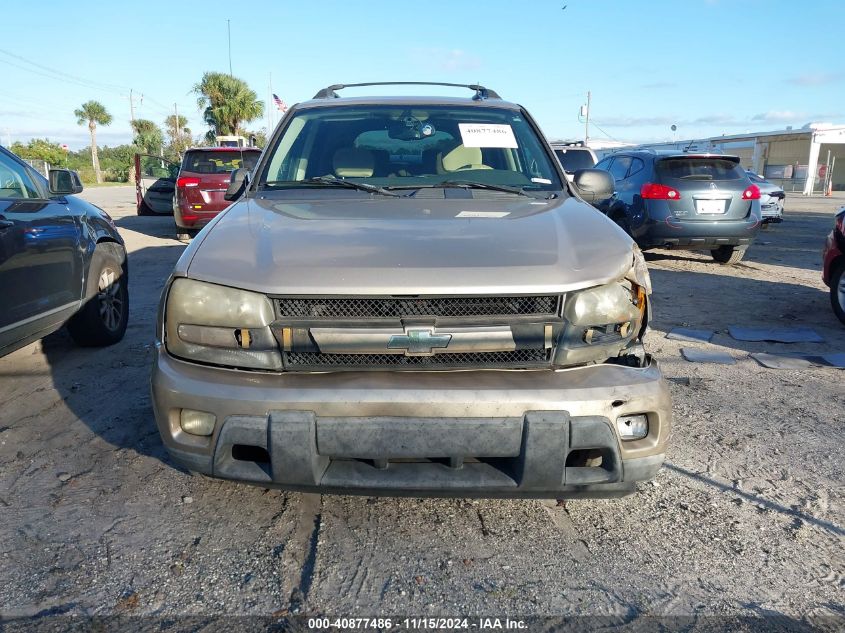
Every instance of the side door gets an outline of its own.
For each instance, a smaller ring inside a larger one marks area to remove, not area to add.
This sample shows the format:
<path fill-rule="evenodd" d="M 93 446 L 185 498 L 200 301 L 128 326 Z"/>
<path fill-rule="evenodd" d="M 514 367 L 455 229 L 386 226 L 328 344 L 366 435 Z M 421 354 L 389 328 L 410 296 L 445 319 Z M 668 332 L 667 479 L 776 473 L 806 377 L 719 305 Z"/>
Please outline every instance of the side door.
<path fill-rule="evenodd" d="M 32 169 L 5 153 L 0 152 L 0 298 L 0 348 L 63 320 L 78 308 L 83 288 L 83 254 L 82 217 L 70 209 L 64 197 L 50 197 L 46 181 Z"/>
<path fill-rule="evenodd" d="M 135 172 L 137 211 L 139 215 L 156 214 L 173 215 L 173 200 L 175 193 L 176 181 L 179 170 L 179 164 L 154 155 L 142 154 L 135 154 Z"/>

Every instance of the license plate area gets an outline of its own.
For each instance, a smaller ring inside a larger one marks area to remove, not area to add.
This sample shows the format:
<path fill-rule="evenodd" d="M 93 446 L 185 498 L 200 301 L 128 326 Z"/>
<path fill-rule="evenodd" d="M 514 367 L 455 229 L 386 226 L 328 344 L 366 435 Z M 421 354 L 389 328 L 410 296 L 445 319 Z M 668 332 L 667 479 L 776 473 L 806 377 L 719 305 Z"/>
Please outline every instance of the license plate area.
<path fill-rule="evenodd" d="M 699 199 L 695 201 L 696 211 L 698 214 L 709 215 L 725 214 L 726 202 L 724 199 Z"/>

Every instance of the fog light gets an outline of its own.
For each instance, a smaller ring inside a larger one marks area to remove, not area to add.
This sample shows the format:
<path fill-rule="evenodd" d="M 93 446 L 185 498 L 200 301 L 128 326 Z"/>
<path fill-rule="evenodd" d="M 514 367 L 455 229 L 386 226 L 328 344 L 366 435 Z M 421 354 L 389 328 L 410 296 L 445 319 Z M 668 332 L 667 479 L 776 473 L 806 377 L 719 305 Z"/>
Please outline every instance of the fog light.
<path fill-rule="evenodd" d="M 617 428 L 622 440 L 635 440 L 645 438 L 648 434 L 649 428 L 647 416 L 644 414 L 636 414 L 617 417 Z"/>
<path fill-rule="evenodd" d="M 213 432 L 216 420 L 216 416 L 212 413 L 188 409 L 182 409 L 180 413 L 180 427 L 187 433 L 200 436 L 210 436 Z"/>

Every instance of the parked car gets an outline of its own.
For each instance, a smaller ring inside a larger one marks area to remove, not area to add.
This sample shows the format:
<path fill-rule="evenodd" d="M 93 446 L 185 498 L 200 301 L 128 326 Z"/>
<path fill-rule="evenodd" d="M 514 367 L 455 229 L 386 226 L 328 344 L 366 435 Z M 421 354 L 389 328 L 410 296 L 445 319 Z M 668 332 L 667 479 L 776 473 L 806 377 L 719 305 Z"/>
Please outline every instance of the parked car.
<path fill-rule="evenodd" d="M 745 170 L 750 181 L 758 186 L 760 194 L 761 222 L 765 225 L 771 223 L 782 223 L 783 217 L 785 198 L 785 193 L 782 187 L 769 182 L 763 177 L 750 170 Z"/>
<path fill-rule="evenodd" d="M 92 346 L 110 345 L 122 339 L 127 325 L 128 309 L 128 265 L 123 241 L 109 216 L 99 208 L 72 195 L 83 191 L 77 173 L 62 169 L 49 170 L 49 181 L 4 148 L 0 148 L 0 298 L 0 357 L 54 332 L 67 323 L 69 334 L 78 344 Z"/>
<path fill-rule="evenodd" d="M 830 297 L 833 310 L 841 322 L 845 325 L 845 206 L 842 206 L 834 217 L 834 226 L 827 238 L 823 251 L 823 281 L 830 289 Z"/>
<path fill-rule="evenodd" d="M 581 141 L 569 141 L 567 142 L 552 142 L 551 146 L 563 169 L 568 180 L 572 181 L 575 173 L 579 170 L 593 168 L 597 162 L 597 158 L 595 152 Z"/>
<path fill-rule="evenodd" d="M 641 342 L 649 319 L 650 278 L 640 251 L 625 233 L 585 201 L 610 196 L 613 180 L 602 170 L 581 170 L 570 184 L 529 112 L 480 86 L 469 86 L 475 98 L 413 97 L 337 97 L 338 85 L 288 109 L 254 170 L 236 169 L 225 197 L 237 201 L 211 221 L 184 252 L 163 291 L 151 383 L 155 415 L 164 444 L 176 462 L 191 471 L 265 486 L 362 494 L 510 497 L 602 497 L 627 495 L 660 469 L 670 431 L 671 405 L 666 382 Z"/>
<path fill-rule="evenodd" d="M 761 219 L 759 187 L 751 182 L 740 166 L 738 157 L 719 154 L 679 152 L 675 150 L 641 149 L 614 153 L 600 161 L 596 167 L 608 171 L 616 180 L 616 194 L 598 206 L 634 238 L 641 248 L 672 248 L 710 250 L 713 260 L 726 264 L 734 264 L 740 261 L 760 229 Z"/>
<path fill-rule="evenodd" d="M 160 156 L 145 154 L 134 154 L 134 167 L 136 190 L 136 204 L 137 214 L 142 216 L 157 215 L 172 215 L 173 211 L 176 179 L 179 169 L 179 165 Z"/>
<path fill-rule="evenodd" d="M 237 149 L 229 147 L 190 148 L 185 154 L 175 182 L 175 195 L 173 203 L 174 219 L 178 231 L 188 233 L 194 232 L 206 224 L 231 203 L 223 198 L 233 170 L 244 168 L 250 170 L 254 167 L 261 152 L 259 148 L 247 147 Z"/>

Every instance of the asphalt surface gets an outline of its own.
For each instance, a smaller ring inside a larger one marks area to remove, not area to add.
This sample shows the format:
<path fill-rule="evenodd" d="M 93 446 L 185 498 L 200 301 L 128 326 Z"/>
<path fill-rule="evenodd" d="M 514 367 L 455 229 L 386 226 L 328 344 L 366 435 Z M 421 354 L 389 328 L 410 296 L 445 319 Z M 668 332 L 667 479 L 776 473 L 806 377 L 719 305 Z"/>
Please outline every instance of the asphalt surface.
<path fill-rule="evenodd" d="M 845 540 L 843 433 L 845 390 L 842 371 L 826 367 L 784 372 L 763 368 L 747 354 L 758 351 L 845 352 L 845 330 L 833 316 L 820 277 L 819 252 L 838 200 L 789 198 L 785 223 L 761 234 L 744 263 L 731 269 L 715 265 L 704 254 L 658 252 L 648 255 L 655 288 L 655 322 L 646 342 L 670 378 L 675 410 L 675 429 L 667 465 L 654 480 L 626 499 L 556 502 L 366 498 L 289 493 L 190 476 L 172 465 L 161 444 L 151 412 L 148 390 L 156 307 L 163 284 L 182 250 L 170 218 L 134 216 L 134 191 L 127 187 L 89 189 L 82 194 L 112 214 L 131 251 L 130 320 L 125 340 L 109 349 L 78 349 L 62 331 L 0 360 L 0 617 L 46 620 L 65 615 L 284 615 L 290 613 L 345 615 L 604 616 L 612 624 L 633 626 L 654 616 L 685 616 L 701 626 L 720 617 L 753 616 L 789 629 L 838 629 L 845 618 Z M 725 333 L 731 325 L 812 326 L 826 343 L 782 345 L 736 342 Z M 730 366 L 686 362 L 679 349 L 690 346 L 729 352 L 738 362 Z M 665 333 L 677 326 L 714 329 L 717 335 L 709 345 L 666 340 Z"/>

